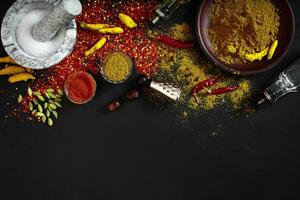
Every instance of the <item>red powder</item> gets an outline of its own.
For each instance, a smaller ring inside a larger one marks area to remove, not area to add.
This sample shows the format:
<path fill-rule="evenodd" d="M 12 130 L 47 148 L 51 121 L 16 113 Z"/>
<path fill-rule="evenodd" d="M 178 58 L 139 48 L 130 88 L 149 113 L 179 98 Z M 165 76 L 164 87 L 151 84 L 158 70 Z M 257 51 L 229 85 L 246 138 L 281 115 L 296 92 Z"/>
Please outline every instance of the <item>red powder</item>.
<path fill-rule="evenodd" d="M 96 84 L 95 81 L 92 76 L 85 72 L 77 72 L 77 73 L 73 75 L 66 81 L 66 85 L 65 90 L 67 97 L 73 102 L 78 104 L 82 104 L 88 102 L 94 96 L 96 88 Z"/>

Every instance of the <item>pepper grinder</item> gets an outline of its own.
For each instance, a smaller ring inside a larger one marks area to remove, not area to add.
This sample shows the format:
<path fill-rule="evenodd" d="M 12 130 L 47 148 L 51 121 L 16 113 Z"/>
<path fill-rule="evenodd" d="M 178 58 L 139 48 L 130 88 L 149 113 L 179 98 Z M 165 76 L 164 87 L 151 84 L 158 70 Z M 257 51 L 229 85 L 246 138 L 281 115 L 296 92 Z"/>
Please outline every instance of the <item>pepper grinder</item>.
<path fill-rule="evenodd" d="M 182 90 L 181 88 L 175 85 L 170 83 L 160 82 L 153 81 L 152 79 L 143 75 L 141 75 L 138 79 L 138 84 L 143 87 L 146 86 L 162 94 L 170 99 L 174 101 L 178 101 L 180 98 Z"/>
<path fill-rule="evenodd" d="M 192 0 L 163 0 L 163 1 L 154 12 L 154 18 L 150 21 L 149 26 L 151 28 L 158 26 L 164 21 L 168 20 L 175 11 L 182 5 L 189 3 Z"/>
<path fill-rule="evenodd" d="M 4 47 L 9 56 L 20 65 L 26 67 L 34 69 L 41 69 L 48 68 L 60 62 L 71 53 L 76 42 L 77 31 L 76 26 L 75 17 L 80 14 L 82 10 L 82 6 L 79 0 L 17 0 L 8 10 L 2 22 L 1 36 Z"/>
<path fill-rule="evenodd" d="M 266 102 L 275 103 L 281 98 L 286 95 L 290 93 L 294 93 L 299 91 L 298 90 L 300 86 L 300 58 L 290 65 L 281 73 L 279 75 L 272 85 L 265 89 L 263 93 L 263 97 L 258 101 L 257 105 L 260 105 Z"/>

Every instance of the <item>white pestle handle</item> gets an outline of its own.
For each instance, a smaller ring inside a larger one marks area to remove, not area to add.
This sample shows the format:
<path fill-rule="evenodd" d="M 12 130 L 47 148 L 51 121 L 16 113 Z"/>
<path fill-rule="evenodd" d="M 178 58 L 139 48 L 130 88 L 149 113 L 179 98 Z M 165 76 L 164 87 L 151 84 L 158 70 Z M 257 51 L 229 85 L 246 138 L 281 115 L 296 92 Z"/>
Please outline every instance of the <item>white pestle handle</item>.
<path fill-rule="evenodd" d="M 32 35 L 34 39 L 41 42 L 45 42 L 49 41 L 55 36 L 59 29 L 71 22 L 76 16 L 80 14 L 82 10 L 82 6 L 79 0 L 61 0 L 61 1 L 57 6 L 53 8 L 49 15 L 44 17 L 39 23 L 35 25 L 32 31 Z"/>

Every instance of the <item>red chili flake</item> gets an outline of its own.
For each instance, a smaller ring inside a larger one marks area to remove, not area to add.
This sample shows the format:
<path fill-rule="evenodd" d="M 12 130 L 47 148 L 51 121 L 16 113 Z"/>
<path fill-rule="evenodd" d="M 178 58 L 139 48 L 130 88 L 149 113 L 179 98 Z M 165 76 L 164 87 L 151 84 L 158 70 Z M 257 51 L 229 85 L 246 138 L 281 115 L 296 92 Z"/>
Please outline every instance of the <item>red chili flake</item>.
<path fill-rule="evenodd" d="M 159 54 L 157 45 L 147 36 L 147 30 L 145 25 L 152 16 L 154 10 L 157 6 L 157 1 L 153 0 L 145 0 L 141 1 L 131 0 L 121 1 L 117 2 L 109 0 L 86 0 L 83 4 L 83 10 L 80 16 L 77 17 L 78 28 L 77 33 L 77 43 L 71 55 L 59 64 L 49 69 L 40 72 L 42 76 L 31 83 L 30 86 L 32 90 L 42 92 L 49 88 L 58 89 L 56 88 L 63 89 L 66 79 L 73 73 L 77 71 L 86 71 L 95 74 L 99 73 L 99 60 L 101 61 L 106 55 L 113 51 L 121 51 L 129 55 L 135 62 L 136 69 L 139 73 L 144 74 L 149 76 L 156 72 L 157 62 Z M 87 58 L 85 58 L 84 53 L 87 50 L 103 37 L 104 35 L 97 32 L 85 30 L 79 27 L 81 22 L 92 23 L 106 23 L 115 26 L 121 26 L 125 30 L 123 34 L 113 35 L 105 35 L 107 39 L 107 44 L 99 51 Z M 133 18 L 139 26 L 134 29 L 130 29 L 124 26 L 119 19 L 118 14 L 121 13 L 125 13 Z M 31 99 L 27 96 L 25 96 L 21 105 L 22 111 L 29 113 L 28 103 Z"/>

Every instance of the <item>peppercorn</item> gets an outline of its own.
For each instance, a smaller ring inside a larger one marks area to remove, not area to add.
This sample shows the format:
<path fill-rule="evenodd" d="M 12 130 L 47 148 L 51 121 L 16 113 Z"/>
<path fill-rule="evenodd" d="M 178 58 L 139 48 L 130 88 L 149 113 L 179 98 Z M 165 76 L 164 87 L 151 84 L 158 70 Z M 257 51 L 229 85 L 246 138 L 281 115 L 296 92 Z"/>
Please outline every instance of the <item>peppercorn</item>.
<path fill-rule="evenodd" d="M 151 78 L 147 77 L 143 75 L 142 75 L 138 78 L 138 82 L 137 80 L 139 86 L 143 86 L 142 87 L 146 86 L 150 86 L 151 82 Z"/>

